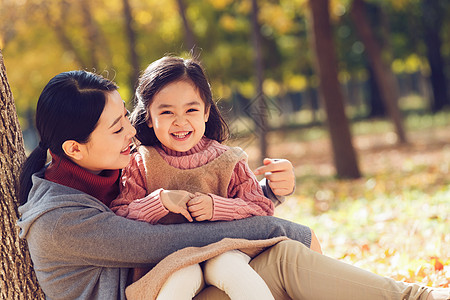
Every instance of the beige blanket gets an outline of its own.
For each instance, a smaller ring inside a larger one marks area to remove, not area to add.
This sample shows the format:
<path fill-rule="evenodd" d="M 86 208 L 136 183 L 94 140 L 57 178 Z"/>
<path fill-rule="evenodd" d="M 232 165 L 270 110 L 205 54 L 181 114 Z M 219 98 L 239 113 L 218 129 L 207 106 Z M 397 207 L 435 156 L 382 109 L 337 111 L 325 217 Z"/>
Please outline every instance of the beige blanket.
<path fill-rule="evenodd" d="M 265 240 L 251 240 L 226 238 L 218 242 L 202 247 L 191 247 L 185 248 L 173 253 L 165 258 L 160 262 L 156 266 L 140 279 L 127 287 L 126 292 L 127 299 L 132 300 L 140 300 L 155 299 L 164 283 L 172 273 L 184 267 L 205 261 L 227 251 L 237 249 L 247 254 L 251 257 L 254 257 L 263 251 L 267 248 L 272 246 L 281 241 L 288 239 L 287 237 L 278 237 Z"/>

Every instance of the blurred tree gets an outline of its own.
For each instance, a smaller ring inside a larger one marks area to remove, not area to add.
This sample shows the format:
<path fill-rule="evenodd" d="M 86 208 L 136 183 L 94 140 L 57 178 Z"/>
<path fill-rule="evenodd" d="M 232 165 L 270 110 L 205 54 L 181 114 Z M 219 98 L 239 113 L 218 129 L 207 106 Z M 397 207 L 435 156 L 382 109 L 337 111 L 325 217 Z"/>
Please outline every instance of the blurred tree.
<path fill-rule="evenodd" d="M 443 21 L 445 12 L 442 1 L 436 0 L 423 0 L 422 3 L 423 19 L 424 31 L 423 29 L 424 40 L 426 47 L 426 54 L 430 68 L 431 73 L 430 76 L 431 85 L 433 93 L 433 100 L 431 103 L 431 108 L 433 112 L 437 112 L 443 109 L 446 105 L 450 105 L 450 101 L 447 88 L 447 82 L 444 70 L 445 63 L 441 53 L 442 44 L 441 35 Z"/>
<path fill-rule="evenodd" d="M 91 8 L 91 0 L 80 0 L 80 8 L 82 19 L 82 23 L 86 31 L 86 35 L 87 51 L 89 59 L 87 65 L 83 67 L 90 67 L 95 70 L 99 70 L 99 52 L 98 48 L 101 46 L 101 42 L 99 29 L 92 15 Z"/>
<path fill-rule="evenodd" d="M 319 88 L 322 98 L 327 116 L 327 122 L 330 135 L 334 158 L 334 162 L 338 176 L 344 178 L 358 178 L 361 176 L 359 170 L 355 151 L 352 142 L 348 121 L 345 113 L 344 100 L 340 85 L 338 81 L 338 70 L 329 14 L 329 0 L 309 0 L 309 5 L 311 10 L 312 22 L 311 34 L 313 35 L 314 48 L 316 55 L 316 65 L 320 80 Z"/>
<path fill-rule="evenodd" d="M 129 61 L 131 68 L 129 76 L 129 87 L 134 90 L 134 88 L 137 82 L 140 72 L 139 57 L 136 50 L 136 37 L 135 24 L 132 13 L 130 5 L 129 0 L 122 0 L 122 8 L 124 17 L 125 27 L 126 36 L 128 40 L 128 49 Z"/>
<path fill-rule="evenodd" d="M 258 18 L 259 14 L 258 0 L 252 0 L 252 40 L 254 55 L 254 66 L 256 81 L 256 94 L 252 105 L 249 109 L 253 110 L 252 115 L 256 130 L 258 134 L 260 153 L 260 162 L 262 163 L 263 159 L 267 156 L 267 132 L 268 128 L 267 121 L 268 108 L 263 89 L 264 75 L 264 68 L 261 44 L 261 29 Z"/>
<path fill-rule="evenodd" d="M 25 241 L 19 238 L 19 228 L 15 225 L 18 218 L 17 199 L 18 182 L 21 166 L 25 159 L 25 153 L 22 135 L 15 110 L 15 106 L 7 78 L 1 50 L 0 51 L 0 130 L 1 134 L 0 143 L 0 205 L 1 219 L 0 224 L 1 228 L 0 232 L 1 238 L 0 299 L 45 299 L 44 295 L 37 282 L 35 274 L 32 268 L 32 264 L 28 249 Z"/>
<path fill-rule="evenodd" d="M 367 67 L 369 74 L 368 83 L 369 95 L 368 99 L 369 105 L 369 110 L 368 117 L 382 117 L 386 116 L 386 110 L 384 105 L 384 101 L 381 100 L 380 90 L 375 78 L 374 72 L 369 63 Z"/>
<path fill-rule="evenodd" d="M 351 11 L 351 14 L 354 20 L 356 28 L 365 46 L 369 62 L 374 73 L 377 84 L 380 90 L 380 95 L 386 109 L 394 125 L 398 140 L 401 143 L 407 143 L 407 139 L 403 124 L 402 116 L 398 106 L 399 93 L 396 78 L 391 70 L 390 65 L 385 62 L 382 57 L 382 50 L 371 29 L 371 25 L 367 22 L 367 18 L 365 8 L 365 2 L 362 0 L 353 0 Z"/>
<path fill-rule="evenodd" d="M 188 51 L 191 50 L 193 51 L 196 44 L 195 41 L 195 37 L 193 32 L 186 14 L 186 8 L 185 4 L 183 0 L 177 0 L 178 8 L 179 13 L 183 23 L 184 32 L 185 46 L 185 47 Z"/>
<path fill-rule="evenodd" d="M 65 24 L 67 20 L 68 16 L 67 16 L 70 11 L 69 8 L 69 2 L 62 0 L 57 3 L 44 2 L 44 10 L 46 14 L 46 20 L 50 26 L 54 31 L 62 47 L 67 51 L 73 54 L 74 59 L 79 66 L 89 66 L 88 59 L 86 59 L 82 53 L 81 49 L 76 47 L 65 30 Z M 54 8 L 50 10 L 50 4 Z"/>

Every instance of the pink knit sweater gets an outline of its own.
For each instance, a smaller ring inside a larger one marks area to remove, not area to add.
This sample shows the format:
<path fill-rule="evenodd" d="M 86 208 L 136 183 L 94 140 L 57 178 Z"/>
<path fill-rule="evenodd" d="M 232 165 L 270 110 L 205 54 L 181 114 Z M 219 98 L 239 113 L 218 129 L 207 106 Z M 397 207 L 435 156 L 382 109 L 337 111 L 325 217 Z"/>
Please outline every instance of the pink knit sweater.
<path fill-rule="evenodd" d="M 213 201 L 213 216 L 211 220 L 231 220 L 244 218 L 257 215 L 273 215 L 274 207 L 272 201 L 264 196 L 263 192 L 255 176 L 245 161 L 241 160 L 236 166 L 228 187 L 228 198 L 212 195 Z M 111 209 L 118 215 L 155 224 L 169 212 L 162 204 L 160 197 L 161 189 L 153 191 L 147 191 L 145 170 L 140 153 L 134 153 L 130 164 L 123 170 L 120 187 L 122 192 L 111 204 Z M 167 163 L 176 168 L 185 169 L 196 168 L 213 160 L 226 151 L 229 147 L 204 137 L 196 146 L 187 152 L 180 153 L 166 148 L 157 148 L 159 153 Z"/>

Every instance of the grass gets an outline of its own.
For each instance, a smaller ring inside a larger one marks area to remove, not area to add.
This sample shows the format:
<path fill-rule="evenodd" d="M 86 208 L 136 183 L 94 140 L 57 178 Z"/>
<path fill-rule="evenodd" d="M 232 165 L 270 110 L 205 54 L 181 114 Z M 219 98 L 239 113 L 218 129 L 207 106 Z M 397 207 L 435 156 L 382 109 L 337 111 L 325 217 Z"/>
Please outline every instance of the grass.
<path fill-rule="evenodd" d="M 295 129 L 269 133 L 269 156 L 287 158 L 294 164 L 297 181 L 296 191 L 276 211 L 277 216 L 310 226 L 315 232 L 321 242 L 325 254 L 382 275 L 409 282 L 420 282 L 430 286 L 449 287 L 450 280 L 450 112 L 444 112 L 437 115 L 412 114 L 405 120 L 410 144 L 406 146 L 398 146 L 388 122 L 380 120 L 353 123 L 354 145 L 358 155 L 359 166 L 363 175 L 359 180 L 340 180 L 336 178 L 326 132 L 321 128 L 315 127 L 310 134 L 308 129 Z M 254 138 L 243 143 L 241 139 L 233 143 L 243 145 L 249 155 L 251 167 L 256 167 L 258 154 Z"/>

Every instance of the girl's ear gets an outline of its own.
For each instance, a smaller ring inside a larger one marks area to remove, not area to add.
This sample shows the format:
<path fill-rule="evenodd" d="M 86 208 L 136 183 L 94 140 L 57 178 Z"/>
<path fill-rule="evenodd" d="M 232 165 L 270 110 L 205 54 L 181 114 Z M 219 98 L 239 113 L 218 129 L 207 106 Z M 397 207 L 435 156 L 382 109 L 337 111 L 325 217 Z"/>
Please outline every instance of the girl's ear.
<path fill-rule="evenodd" d="M 83 145 L 73 140 L 67 140 L 62 144 L 62 148 L 65 154 L 70 158 L 75 160 L 79 160 L 83 159 L 84 155 L 83 157 L 82 147 L 84 147 Z"/>
<path fill-rule="evenodd" d="M 147 122 L 148 127 L 151 128 L 153 127 L 151 118 L 149 118 L 149 120 Z"/>
<path fill-rule="evenodd" d="M 204 121 L 207 122 L 209 118 L 210 111 L 210 107 L 212 106 L 207 106 L 209 107 L 205 107 Z"/>

